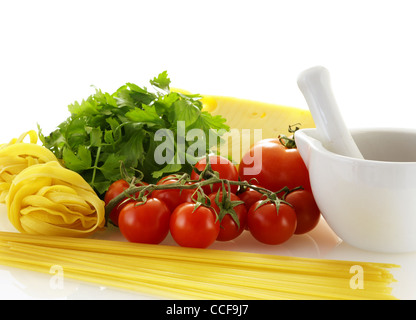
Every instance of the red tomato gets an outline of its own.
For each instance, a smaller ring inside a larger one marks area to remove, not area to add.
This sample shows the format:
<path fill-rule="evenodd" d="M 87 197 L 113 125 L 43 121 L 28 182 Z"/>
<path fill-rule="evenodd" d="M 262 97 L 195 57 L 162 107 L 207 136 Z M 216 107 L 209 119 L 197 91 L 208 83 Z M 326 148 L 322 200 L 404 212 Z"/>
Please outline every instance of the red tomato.
<path fill-rule="evenodd" d="M 178 189 L 167 189 L 165 190 L 154 190 L 151 194 L 151 198 L 156 198 L 164 202 L 172 213 L 176 206 L 180 204 L 180 190 Z M 167 185 L 172 184 L 177 182 L 177 180 L 173 179 L 169 179 L 167 180 L 162 180 L 157 183 L 157 185 Z"/>
<path fill-rule="evenodd" d="M 230 214 L 226 214 L 221 218 L 220 216 L 220 230 L 218 235 L 217 240 L 222 241 L 227 241 L 232 240 L 239 236 L 245 229 L 247 217 L 247 210 L 244 204 L 240 204 L 233 208 L 235 212 L 239 222 L 239 227 L 233 218 Z M 220 214 L 220 209 L 215 202 L 216 192 L 209 195 L 211 203 L 211 207 L 215 210 L 218 215 Z M 230 193 L 230 201 L 242 201 L 236 194 Z M 219 200 L 221 203 L 223 196 L 221 192 L 219 196 Z"/>
<path fill-rule="evenodd" d="M 308 232 L 315 228 L 319 222 L 320 218 L 320 211 L 311 192 L 304 190 L 299 190 L 289 193 L 284 199 L 293 206 L 296 213 L 297 219 L 297 226 L 294 234 L 303 234 Z"/>
<path fill-rule="evenodd" d="M 151 193 L 151 197 L 157 198 L 165 203 L 168 207 L 172 213 L 178 205 L 185 202 L 192 202 L 192 196 L 195 190 L 196 189 L 178 189 L 174 188 L 176 189 L 155 190 Z M 179 180 L 175 178 L 170 179 L 168 176 L 168 178 L 164 178 L 159 181 L 156 185 L 167 185 L 175 183 Z M 196 201 L 196 196 L 195 199 Z"/>
<path fill-rule="evenodd" d="M 216 239 L 219 233 L 220 228 L 220 224 L 213 210 L 204 206 L 199 206 L 195 211 L 195 204 L 191 203 L 183 203 L 177 207 L 171 215 L 170 224 L 170 231 L 173 238 L 180 246 L 186 247 L 205 248 L 211 245 Z"/>
<path fill-rule="evenodd" d="M 117 181 L 116 181 L 111 184 L 104 197 L 105 205 L 106 205 L 113 199 L 120 194 L 125 190 L 129 188 L 129 184 L 126 180 L 121 179 Z M 117 226 L 118 226 L 118 220 L 121 209 L 129 202 L 127 202 L 123 201 L 127 199 L 128 198 L 126 196 L 126 198 L 113 208 L 109 216 L 110 220 Z M 141 183 L 135 184 L 138 186 L 143 185 L 147 185 L 147 183 L 143 182 L 139 182 Z M 140 195 L 137 192 L 136 196 Z"/>
<path fill-rule="evenodd" d="M 183 189 L 181 190 L 180 199 L 180 203 L 189 202 L 195 202 L 197 199 L 197 194 L 195 193 L 196 189 Z"/>
<path fill-rule="evenodd" d="M 111 184 L 104 197 L 105 205 L 106 205 L 114 198 L 120 194 L 129 187 L 129 185 L 127 181 L 123 180 L 118 180 Z M 109 216 L 109 218 L 114 224 L 118 226 L 118 219 L 120 212 L 121 208 L 119 204 L 112 209 L 112 210 Z"/>
<path fill-rule="evenodd" d="M 238 194 L 239 198 L 243 201 L 244 201 L 247 212 L 248 212 L 252 205 L 256 202 L 263 198 L 264 200 L 265 198 L 266 197 L 259 192 L 251 188 L 247 188 L 246 190 L 241 193 Z M 245 229 L 248 230 L 248 223 L 246 223 Z"/>
<path fill-rule="evenodd" d="M 229 160 L 221 156 L 213 155 L 209 156 L 209 160 L 212 170 L 218 172 L 221 179 L 227 179 L 233 181 L 238 181 L 238 172 L 236 166 Z M 206 195 L 216 192 L 220 188 L 222 187 L 221 183 L 217 183 L 210 186 L 206 186 L 202 187 L 202 188 Z M 204 158 L 196 163 L 195 168 L 201 171 L 205 170 L 206 164 L 206 159 Z M 196 180 L 200 177 L 194 170 L 191 174 L 191 180 Z M 237 193 L 238 185 L 231 185 L 231 193 Z M 228 190 L 227 185 L 225 190 Z"/>
<path fill-rule="evenodd" d="M 257 205 L 261 202 L 259 201 L 252 205 L 248 213 L 248 228 L 253 237 L 262 243 L 274 245 L 283 243 L 289 239 L 295 232 L 297 221 L 295 212 L 289 205 L 282 203 L 280 204 L 278 213 L 276 210 L 276 205 L 273 203 L 267 203 L 256 209 Z"/>
<path fill-rule="evenodd" d="M 247 188 L 246 190 L 241 193 L 238 194 L 238 197 L 243 201 L 244 201 L 247 211 L 251 208 L 252 204 L 253 204 L 263 198 L 265 199 L 265 196 L 259 192 L 251 188 Z"/>
<path fill-rule="evenodd" d="M 144 204 L 138 204 L 138 202 L 130 202 L 122 208 L 119 218 L 119 227 L 121 232 L 126 239 L 131 242 L 154 244 L 157 244 L 164 240 L 169 231 L 170 212 L 167 206 L 161 200 L 152 198 L 147 200 Z"/>
<path fill-rule="evenodd" d="M 243 157 L 239 166 L 239 175 L 242 180 L 249 180 L 253 178 L 257 179 L 257 184 L 263 187 L 275 192 L 286 186 L 292 189 L 301 186 L 306 190 L 311 191 L 308 171 L 297 149 L 288 149 L 281 144 L 278 139 L 264 139 L 253 145 L 249 151 Z"/>

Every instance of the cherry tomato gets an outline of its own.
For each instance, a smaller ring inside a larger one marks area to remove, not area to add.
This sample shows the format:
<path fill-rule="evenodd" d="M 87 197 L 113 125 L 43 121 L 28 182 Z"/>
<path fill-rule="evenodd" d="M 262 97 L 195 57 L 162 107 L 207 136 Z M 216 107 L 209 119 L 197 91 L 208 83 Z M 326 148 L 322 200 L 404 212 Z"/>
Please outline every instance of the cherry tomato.
<path fill-rule="evenodd" d="M 121 210 L 119 218 L 119 227 L 121 232 L 126 239 L 131 242 L 154 244 L 157 244 L 163 241 L 167 235 L 169 231 L 170 212 L 167 206 L 161 201 L 155 198 L 150 198 L 145 203 L 141 204 L 135 201 L 126 204 Z"/>
<path fill-rule="evenodd" d="M 172 213 L 178 205 L 185 202 L 192 202 L 192 197 L 195 189 L 179 189 L 154 190 L 151 194 L 151 197 L 157 198 L 165 203 L 168 207 Z M 156 185 L 167 185 L 175 183 L 179 180 L 175 178 L 171 178 L 169 176 L 160 180 Z M 196 200 L 196 197 L 193 198 Z"/>
<path fill-rule="evenodd" d="M 289 239 L 295 232 L 297 221 L 295 212 L 289 205 L 282 203 L 280 204 L 278 212 L 276 210 L 276 205 L 273 203 L 267 203 L 257 208 L 257 205 L 261 202 L 259 201 L 252 205 L 248 213 L 248 217 L 247 221 L 249 230 L 253 237 L 259 241 L 266 244 L 275 245 L 283 243 Z"/>
<path fill-rule="evenodd" d="M 232 240 L 238 237 L 245 229 L 247 218 L 247 210 L 244 204 L 240 204 L 233 208 L 236 214 L 237 218 L 239 222 L 239 226 L 230 214 L 226 214 L 221 218 L 220 216 L 220 230 L 216 240 L 223 241 L 227 241 Z M 219 216 L 221 210 L 215 202 L 216 193 L 213 193 L 208 196 L 211 202 L 211 206 Z M 230 201 L 242 201 L 236 194 L 230 193 Z M 219 195 L 219 202 L 221 202 L 223 198 L 223 194 L 221 192 Z"/>
<path fill-rule="evenodd" d="M 243 201 L 244 201 L 247 211 L 251 208 L 252 204 L 253 204 L 263 198 L 265 198 L 265 196 L 259 192 L 249 187 L 244 191 L 243 192 L 238 194 L 238 197 Z"/>
<path fill-rule="evenodd" d="M 151 193 L 151 197 L 153 198 L 157 198 L 165 203 L 168 207 L 171 212 L 175 209 L 178 204 L 180 204 L 180 190 L 178 189 L 168 189 L 164 190 L 155 190 Z M 177 180 L 173 179 L 169 179 L 167 180 L 162 180 L 157 183 L 157 185 L 167 185 L 172 184 L 177 182 Z"/>
<path fill-rule="evenodd" d="M 265 198 L 266 197 L 259 192 L 251 188 L 246 188 L 243 192 L 238 194 L 238 197 L 243 201 L 248 212 L 252 205 L 256 202 L 263 198 L 264 200 Z M 248 223 L 246 223 L 245 229 L 248 230 Z"/>
<path fill-rule="evenodd" d="M 263 187 L 275 192 L 286 186 L 292 189 L 301 186 L 306 190 L 311 191 L 308 171 L 297 149 L 295 148 L 289 149 L 282 145 L 278 139 L 264 139 L 253 145 L 247 153 L 243 156 L 239 166 L 239 175 L 242 180 L 249 180 L 254 178 L 258 181 L 256 183 Z"/>
<path fill-rule="evenodd" d="M 195 202 L 197 199 L 197 194 L 195 193 L 196 189 L 183 189 L 181 190 L 180 199 L 180 203 L 189 202 Z"/>
<path fill-rule="evenodd" d="M 299 190 L 289 193 L 284 199 L 293 206 L 296 213 L 297 219 L 297 226 L 294 234 L 303 234 L 308 232 L 315 228 L 319 222 L 320 218 L 320 211 L 311 192 L 304 190 Z"/>
<path fill-rule="evenodd" d="M 238 172 L 236 166 L 229 160 L 221 156 L 213 155 L 209 157 L 209 162 L 211 166 L 212 170 L 218 172 L 221 179 L 227 179 L 233 181 L 238 181 Z M 203 186 L 202 188 L 206 195 L 216 192 L 218 189 L 222 187 L 221 183 L 217 183 L 210 186 Z M 205 170 L 206 164 L 206 157 L 196 163 L 195 168 L 201 171 Z M 194 170 L 191 174 L 191 180 L 196 180 L 200 177 Z M 237 193 L 238 185 L 231 185 L 231 193 Z M 226 186 L 226 191 L 229 188 Z"/>
<path fill-rule="evenodd" d="M 173 238 L 178 245 L 185 247 L 206 248 L 212 244 L 216 239 L 219 233 L 220 228 L 220 224 L 213 210 L 202 205 L 195 209 L 195 204 L 191 203 L 183 203 L 178 206 L 171 215 L 170 224 L 170 231 Z"/>
<path fill-rule="evenodd" d="M 125 190 L 129 188 L 129 184 L 126 180 L 121 179 L 112 183 L 106 193 L 104 197 L 105 206 L 106 205 L 113 199 L 120 194 Z M 126 196 L 126 198 L 113 208 L 109 216 L 109 218 L 117 227 L 118 225 L 118 220 L 121 209 L 129 202 L 123 201 L 127 199 L 127 197 Z M 139 186 L 141 185 L 145 185 L 148 183 L 142 182 L 139 183 L 135 185 Z M 138 196 L 138 194 L 135 195 Z"/>

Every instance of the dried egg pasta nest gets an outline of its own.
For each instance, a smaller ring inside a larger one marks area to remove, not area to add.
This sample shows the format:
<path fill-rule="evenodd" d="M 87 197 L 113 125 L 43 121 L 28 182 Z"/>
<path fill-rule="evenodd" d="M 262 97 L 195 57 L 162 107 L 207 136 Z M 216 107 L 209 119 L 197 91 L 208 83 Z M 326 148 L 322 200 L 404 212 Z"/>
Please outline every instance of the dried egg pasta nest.
<path fill-rule="evenodd" d="M 76 237 L 87 236 L 105 225 L 105 217 L 104 202 L 99 198 L 87 182 L 77 173 L 63 167 L 55 160 L 44 164 L 35 164 L 21 171 L 12 182 L 6 200 L 8 218 L 15 228 L 22 233 Z"/>
<path fill-rule="evenodd" d="M 37 135 L 35 131 L 29 131 L 24 133 L 18 138 L 12 139 L 9 143 L 0 145 L 0 203 L 4 203 L 11 184 L 13 180 L 22 170 L 35 164 L 44 163 L 51 161 L 58 161 L 54 154 L 43 146 L 37 145 Z M 28 136 L 30 140 L 29 144 L 23 141 Z"/>

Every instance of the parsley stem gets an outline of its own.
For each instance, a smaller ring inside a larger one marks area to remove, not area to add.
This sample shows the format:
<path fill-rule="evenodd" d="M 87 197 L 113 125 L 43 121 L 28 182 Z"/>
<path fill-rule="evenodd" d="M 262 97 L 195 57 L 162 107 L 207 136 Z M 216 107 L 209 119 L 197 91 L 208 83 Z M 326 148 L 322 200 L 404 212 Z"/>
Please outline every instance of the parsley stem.
<path fill-rule="evenodd" d="M 101 150 L 101 146 L 99 146 L 97 150 L 97 154 L 96 155 L 94 164 L 93 169 L 92 177 L 90 185 L 93 186 L 95 181 L 96 172 L 98 168 L 98 161 L 100 156 Z"/>

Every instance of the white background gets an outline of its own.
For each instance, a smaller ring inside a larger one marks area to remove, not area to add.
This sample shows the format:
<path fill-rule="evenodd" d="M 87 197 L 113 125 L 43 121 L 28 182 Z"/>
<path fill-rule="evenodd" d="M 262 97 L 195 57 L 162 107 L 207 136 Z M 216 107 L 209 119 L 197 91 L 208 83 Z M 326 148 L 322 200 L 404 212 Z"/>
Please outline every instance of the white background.
<path fill-rule="evenodd" d="M 55 1 L 0 1 L 0 143 L 5 142 L 25 131 L 36 128 L 38 122 L 46 134 L 68 117 L 67 105 L 88 97 L 94 90 L 91 85 L 111 93 L 128 81 L 144 85 L 161 71 L 167 70 L 172 80 L 172 85 L 195 93 L 225 95 L 303 108 L 308 108 L 296 84 L 298 73 L 317 64 L 330 70 L 333 89 L 347 125 L 351 127 L 369 126 L 416 127 L 413 112 L 416 107 L 416 77 L 416 12 L 412 0 L 350 0 L 232 1 L 228 0 L 192 1 L 183 0 L 167 1 L 156 0 L 138 1 Z M 399 284 L 406 287 L 404 297 L 416 298 L 414 267 L 408 264 L 403 273 Z M 368 260 L 397 261 L 397 257 L 374 256 L 341 247 L 332 258 L 353 257 Z M 7 271 L 2 271 L 0 279 L 9 291 L 1 293 L 9 298 L 25 296 Z M 401 255 L 399 260 L 414 263 L 414 255 Z M 39 290 L 29 296 L 38 298 Z"/>
<path fill-rule="evenodd" d="M 416 127 L 411 113 L 416 107 L 415 89 L 416 85 L 416 25 L 414 1 L 398 0 L 362 0 L 336 1 L 332 0 L 250 1 L 211 0 L 141 1 L 76 1 L 8 1 L 0 0 L 0 105 L 2 112 L 0 119 L 0 138 L 6 140 L 40 124 L 47 133 L 68 116 L 67 105 L 93 93 L 92 85 L 111 93 L 127 81 L 147 86 L 148 80 L 163 70 L 167 70 L 172 80 L 172 86 L 187 89 L 196 93 L 227 95 L 304 108 L 306 104 L 296 84 L 298 74 L 305 69 L 317 65 L 323 65 L 330 70 L 333 90 L 348 126 L 393 126 Z"/>

